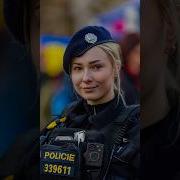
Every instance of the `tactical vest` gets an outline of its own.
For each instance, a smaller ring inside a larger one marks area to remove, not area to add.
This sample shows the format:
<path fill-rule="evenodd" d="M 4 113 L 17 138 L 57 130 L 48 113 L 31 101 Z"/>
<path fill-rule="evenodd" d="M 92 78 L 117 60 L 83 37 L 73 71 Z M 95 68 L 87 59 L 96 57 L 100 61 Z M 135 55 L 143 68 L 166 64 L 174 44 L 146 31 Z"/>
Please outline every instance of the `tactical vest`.
<path fill-rule="evenodd" d="M 114 159 L 120 161 L 127 164 L 131 159 L 137 152 L 139 148 L 137 146 L 134 151 L 130 144 L 130 149 L 128 149 L 126 144 L 130 143 L 127 137 L 126 139 L 126 134 L 131 125 L 134 123 L 138 123 L 137 119 L 134 121 L 135 116 L 139 113 L 139 106 L 133 106 L 126 107 L 126 110 L 111 123 L 107 126 L 100 132 L 91 131 L 86 131 L 86 135 L 90 137 L 86 143 L 86 147 L 81 146 L 76 142 L 72 141 L 70 138 L 76 132 L 85 131 L 81 129 L 69 128 L 63 127 L 66 119 L 65 117 L 61 118 L 50 123 L 44 131 L 41 137 L 41 176 L 44 179 L 51 179 L 52 177 L 56 179 L 82 179 L 82 176 L 85 174 L 87 179 L 106 179 L 108 175 L 110 165 Z M 56 140 L 59 138 L 63 141 L 64 137 L 69 138 L 66 144 L 58 144 Z M 90 158 L 88 153 L 92 153 L 91 154 L 94 159 L 97 156 L 102 156 L 98 162 L 94 162 Z M 89 136 L 93 134 L 95 133 L 98 138 L 96 138 L 97 142 L 91 142 L 93 138 Z M 92 150 L 93 146 L 102 153 L 97 153 Z M 83 148 L 88 149 L 82 156 L 81 152 Z M 94 165 L 94 167 L 86 168 L 84 164 L 88 164 L 89 166 Z M 134 152 L 131 155 L 131 148 Z M 136 166 L 138 166 L 138 162 L 136 162 Z"/>

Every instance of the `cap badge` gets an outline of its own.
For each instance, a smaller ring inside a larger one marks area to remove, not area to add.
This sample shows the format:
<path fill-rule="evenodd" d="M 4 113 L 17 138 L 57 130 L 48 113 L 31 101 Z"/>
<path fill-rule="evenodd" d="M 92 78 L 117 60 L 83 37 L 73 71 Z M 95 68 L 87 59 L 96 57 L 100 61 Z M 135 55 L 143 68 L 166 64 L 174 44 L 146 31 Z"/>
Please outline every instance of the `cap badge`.
<path fill-rule="evenodd" d="M 97 42 L 97 36 L 95 34 L 91 33 L 87 33 L 85 36 L 85 41 L 89 43 L 93 44 Z"/>

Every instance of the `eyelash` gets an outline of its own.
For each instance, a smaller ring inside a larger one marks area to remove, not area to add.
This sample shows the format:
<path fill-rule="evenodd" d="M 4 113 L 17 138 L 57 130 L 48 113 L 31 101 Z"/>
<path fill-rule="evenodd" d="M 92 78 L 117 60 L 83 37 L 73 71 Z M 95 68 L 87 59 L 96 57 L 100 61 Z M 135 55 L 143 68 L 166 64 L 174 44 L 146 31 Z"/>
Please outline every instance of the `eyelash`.
<path fill-rule="evenodd" d="M 73 67 L 74 72 L 75 71 L 78 71 L 82 69 L 81 67 Z"/>
<path fill-rule="evenodd" d="M 97 70 L 103 67 L 101 66 L 103 65 L 93 65 L 95 66 L 91 66 L 90 69 L 97 69 Z M 81 67 L 73 67 L 73 70 L 75 71 L 79 71 L 83 68 Z"/>
<path fill-rule="evenodd" d="M 99 65 L 96 65 L 92 66 L 92 69 L 99 69 L 103 66 Z"/>

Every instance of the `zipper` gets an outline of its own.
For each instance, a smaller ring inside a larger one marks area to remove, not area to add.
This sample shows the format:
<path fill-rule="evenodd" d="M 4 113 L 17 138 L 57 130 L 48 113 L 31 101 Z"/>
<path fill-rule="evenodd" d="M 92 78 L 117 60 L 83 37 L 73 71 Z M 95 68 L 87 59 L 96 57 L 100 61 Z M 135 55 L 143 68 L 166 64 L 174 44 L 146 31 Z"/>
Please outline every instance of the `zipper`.
<path fill-rule="evenodd" d="M 94 115 L 96 115 L 96 110 L 94 105 L 93 107 Z"/>

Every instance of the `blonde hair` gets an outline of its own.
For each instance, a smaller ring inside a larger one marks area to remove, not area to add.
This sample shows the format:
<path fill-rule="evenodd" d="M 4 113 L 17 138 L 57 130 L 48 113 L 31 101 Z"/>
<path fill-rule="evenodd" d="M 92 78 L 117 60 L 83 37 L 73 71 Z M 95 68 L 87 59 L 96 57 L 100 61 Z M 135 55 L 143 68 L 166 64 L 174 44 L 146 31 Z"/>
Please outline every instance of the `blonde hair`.
<path fill-rule="evenodd" d="M 108 43 L 104 43 L 96 46 L 100 48 L 106 53 L 106 54 L 110 56 L 112 61 L 111 60 L 113 68 L 115 68 L 117 64 L 118 65 L 120 70 L 121 68 L 121 64 L 122 66 L 121 60 L 122 62 L 121 50 L 119 44 L 111 42 L 106 42 Z M 114 88 L 115 92 L 117 92 L 118 98 L 118 100 L 121 95 L 122 97 L 120 82 L 121 84 L 120 76 L 120 72 L 117 71 L 117 69 L 115 70 L 116 72 L 114 82 Z"/>

